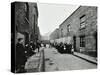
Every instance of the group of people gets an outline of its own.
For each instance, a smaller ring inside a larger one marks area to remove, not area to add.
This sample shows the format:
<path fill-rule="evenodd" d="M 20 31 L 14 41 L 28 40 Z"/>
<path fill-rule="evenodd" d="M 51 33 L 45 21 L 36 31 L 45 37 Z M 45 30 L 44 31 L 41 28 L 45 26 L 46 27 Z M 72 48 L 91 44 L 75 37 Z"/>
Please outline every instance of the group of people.
<path fill-rule="evenodd" d="M 72 44 L 62 43 L 63 42 L 59 43 L 53 43 L 52 46 L 56 48 L 58 51 L 58 52 L 63 53 L 73 53 L 74 50 Z"/>
<path fill-rule="evenodd" d="M 14 70 L 18 73 L 19 73 L 23 72 L 21 73 L 25 72 L 25 68 L 24 70 L 25 64 L 28 58 L 38 52 L 39 52 L 40 49 L 39 49 L 41 46 L 46 47 L 46 44 L 41 42 L 34 42 L 30 41 L 30 42 L 24 45 L 23 42 L 23 38 L 19 38 L 17 43 L 16 45 L 16 49 L 15 53 L 16 51 L 15 55 L 16 53 L 15 58 L 16 58 L 15 63 L 16 61 L 15 65 L 15 69 L 17 70 Z M 59 51 L 57 52 L 64 53 L 73 53 L 73 48 L 72 44 L 62 43 L 63 42 L 59 43 L 52 43 L 49 45 L 54 47 Z"/>
<path fill-rule="evenodd" d="M 36 48 L 38 53 L 39 51 L 40 46 L 41 46 L 39 42 L 31 42 L 24 45 L 23 44 L 23 38 L 19 38 L 18 41 L 18 43 L 16 45 L 16 49 L 15 53 L 16 51 L 15 55 L 16 53 L 15 58 L 16 58 L 15 61 L 16 62 L 15 65 L 15 70 L 17 73 L 21 73 L 25 72 L 25 68 L 24 70 L 25 64 L 28 58 L 36 53 Z"/>

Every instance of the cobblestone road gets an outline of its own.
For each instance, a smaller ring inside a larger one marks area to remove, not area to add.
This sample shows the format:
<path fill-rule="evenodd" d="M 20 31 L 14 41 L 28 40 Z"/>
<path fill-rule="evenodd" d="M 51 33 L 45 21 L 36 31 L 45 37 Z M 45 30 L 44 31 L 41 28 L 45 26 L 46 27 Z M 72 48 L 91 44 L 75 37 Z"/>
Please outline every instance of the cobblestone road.
<path fill-rule="evenodd" d="M 88 69 L 93 69 L 97 68 L 97 65 L 90 63 L 84 60 L 70 54 L 62 54 L 58 53 L 56 49 L 54 48 L 46 48 L 44 49 L 45 57 L 45 71 L 58 71 L 73 70 Z"/>

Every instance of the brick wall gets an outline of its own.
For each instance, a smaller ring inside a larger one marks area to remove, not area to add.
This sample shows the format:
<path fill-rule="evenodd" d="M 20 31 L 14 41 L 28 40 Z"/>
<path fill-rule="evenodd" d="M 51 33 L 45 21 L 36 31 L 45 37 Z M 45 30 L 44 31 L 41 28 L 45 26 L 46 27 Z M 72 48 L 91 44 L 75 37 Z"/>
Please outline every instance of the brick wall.
<path fill-rule="evenodd" d="M 30 41 L 35 41 L 35 40 L 39 38 L 37 37 L 41 34 L 39 33 L 38 20 L 38 11 L 37 4 L 35 3 L 19 2 L 15 2 L 15 22 L 16 30 L 16 34 L 19 33 L 23 34 L 24 36 L 25 34 L 25 43 L 28 43 Z"/>
<path fill-rule="evenodd" d="M 97 7 L 87 6 L 81 6 L 71 14 L 59 27 L 59 30 L 61 30 L 62 28 L 63 32 L 62 30 L 63 34 L 63 38 L 64 37 L 72 36 L 70 37 L 76 36 L 76 50 L 78 50 L 79 52 L 80 48 L 86 51 L 92 51 L 90 50 L 95 51 L 96 51 L 96 41 L 94 35 L 97 31 Z M 85 28 L 81 29 L 80 28 L 80 17 L 82 16 L 85 15 L 85 26 L 86 24 Z M 80 36 L 82 36 L 85 35 L 85 47 L 80 47 Z M 69 25 L 70 23 L 70 32 L 68 32 L 67 25 Z M 60 36 L 61 38 L 61 35 Z"/>
<path fill-rule="evenodd" d="M 57 30 L 54 30 L 50 36 L 51 41 L 52 40 L 60 38 L 59 37 L 59 33 L 60 35 L 59 29 L 55 29 Z"/>

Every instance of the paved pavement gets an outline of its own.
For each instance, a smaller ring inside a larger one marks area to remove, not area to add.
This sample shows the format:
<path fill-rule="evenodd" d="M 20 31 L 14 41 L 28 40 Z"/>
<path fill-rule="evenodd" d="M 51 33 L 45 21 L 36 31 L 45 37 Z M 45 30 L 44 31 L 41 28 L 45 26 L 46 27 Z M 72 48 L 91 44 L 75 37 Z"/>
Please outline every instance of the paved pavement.
<path fill-rule="evenodd" d="M 40 57 L 40 53 L 36 53 L 38 54 L 33 55 L 29 58 L 28 59 L 25 65 L 25 68 L 27 72 L 38 72 L 38 69 Z"/>
<path fill-rule="evenodd" d="M 74 70 L 89 69 L 93 69 L 97 68 L 97 65 L 94 64 L 86 61 L 82 59 L 71 54 L 62 54 L 58 53 L 56 49 L 54 48 L 46 48 L 44 49 L 45 57 L 45 69 L 46 73 L 48 71 L 61 71 L 70 70 Z"/>
<path fill-rule="evenodd" d="M 40 52 L 38 52 L 27 59 L 27 61 L 25 65 L 25 68 L 27 72 L 39 72 L 44 70 L 42 70 L 43 68 L 43 64 L 44 66 L 43 61 L 43 49 L 45 49 L 41 47 L 40 50 Z"/>
<path fill-rule="evenodd" d="M 76 56 L 77 56 L 87 61 L 92 63 L 97 64 L 97 58 L 96 57 L 92 57 L 78 52 L 76 52 L 72 53 Z"/>

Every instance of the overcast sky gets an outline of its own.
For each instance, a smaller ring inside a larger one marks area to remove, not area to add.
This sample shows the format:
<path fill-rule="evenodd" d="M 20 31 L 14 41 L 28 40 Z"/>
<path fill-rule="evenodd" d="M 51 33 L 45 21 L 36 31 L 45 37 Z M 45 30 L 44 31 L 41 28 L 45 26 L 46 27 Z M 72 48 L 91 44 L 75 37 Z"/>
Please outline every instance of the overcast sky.
<path fill-rule="evenodd" d="M 61 4 L 52 4 L 38 3 L 37 6 L 38 4 L 38 9 L 39 15 L 38 20 L 38 24 L 40 31 L 41 35 L 44 35 L 49 32 L 49 33 L 53 31 L 57 28 L 58 28 L 61 23 L 74 11 L 79 7 L 79 5 L 75 5 Z"/>

